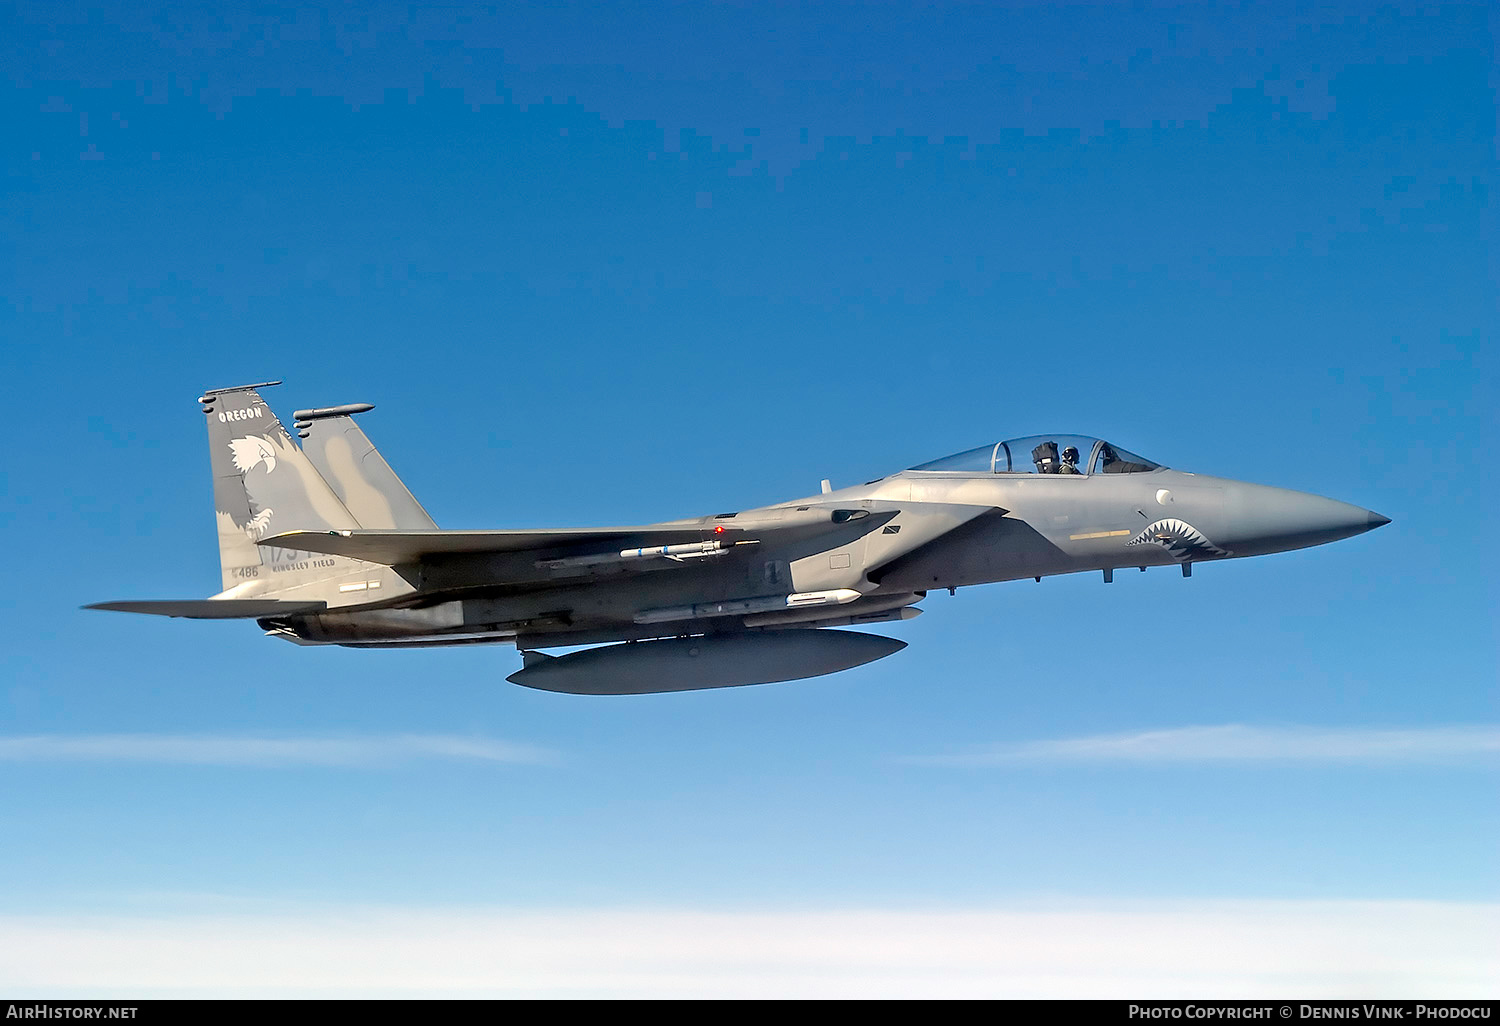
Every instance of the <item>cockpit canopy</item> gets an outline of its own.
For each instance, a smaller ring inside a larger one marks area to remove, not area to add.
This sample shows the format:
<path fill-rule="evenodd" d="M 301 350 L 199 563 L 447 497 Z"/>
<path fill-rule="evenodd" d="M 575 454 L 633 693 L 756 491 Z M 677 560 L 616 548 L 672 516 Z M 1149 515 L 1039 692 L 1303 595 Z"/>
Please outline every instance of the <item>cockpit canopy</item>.
<path fill-rule="evenodd" d="M 1100 439 L 1085 436 L 1053 434 L 1030 436 L 993 443 L 909 468 L 918 471 L 1056 474 L 1112 474 L 1145 472 L 1161 469 L 1159 465 Z"/>

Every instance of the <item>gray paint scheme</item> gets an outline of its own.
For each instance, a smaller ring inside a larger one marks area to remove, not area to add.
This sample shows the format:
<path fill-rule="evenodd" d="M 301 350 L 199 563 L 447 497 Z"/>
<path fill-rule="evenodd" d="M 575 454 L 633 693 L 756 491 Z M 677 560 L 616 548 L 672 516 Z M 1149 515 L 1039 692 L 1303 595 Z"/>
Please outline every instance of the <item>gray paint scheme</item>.
<path fill-rule="evenodd" d="M 257 385 L 204 393 L 224 591 L 208 600 L 108 602 L 92 607 L 175 616 L 257 619 L 266 633 L 302 644 L 390 647 L 507 642 L 523 650 L 602 643 L 608 647 L 552 660 L 533 659 L 511 679 L 529 686 L 586 694 L 680 690 L 792 679 L 835 671 L 895 652 L 900 642 L 820 628 L 909 618 L 928 590 L 1077 572 L 1181 565 L 1284 551 L 1351 537 L 1390 521 L 1366 509 L 1315 495 L 1162 468 L 1098 440 L 1058 434 L 994 443 L 862 485 L 746 511 L 646 525 L 556 530 L 439 531 L 352 419 L 369 404 L 298 411 L 299 448 L 259 397 Z"/>
<path fill-rule="evenodd" d="M 374 408 L 369 404 L 352 404 L 339 407 L 297 411 L 294 415 L 303 451 L 363 529 L 436 530 L 436 524 L 395 473 L 352 417 Z"/>
<path fill-rule="evenodd" d="M 592 648 L 555 658 L 528 652 L 523 669 L 510 675 L 507 680 L 531 688 L 577 694 L 641 694 L 700 689 L 705 686 L 724 687 L 799 679 L 836 672 L 892 655 L 906 646 L 904 642 L 880 636 L 838 630 L 782 631 L 732 634 L 710 640 L 698 637 L 646 641 L 630 647 L 630 658 L 622 661 L 613 647 Z"/>

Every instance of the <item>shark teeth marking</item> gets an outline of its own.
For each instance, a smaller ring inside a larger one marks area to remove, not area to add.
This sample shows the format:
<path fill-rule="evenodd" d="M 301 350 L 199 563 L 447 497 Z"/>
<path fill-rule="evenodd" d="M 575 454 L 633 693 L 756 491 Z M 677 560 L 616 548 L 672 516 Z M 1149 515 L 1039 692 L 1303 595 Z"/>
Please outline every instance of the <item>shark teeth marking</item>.
<path fill-rule="evenodd" d="M 1176 560 L 1183 561 L 1215 557 L 1229 557 L 1233 552 L 1216 546 L 1194 527 L 1184 521 L 1174 518 L 1168 518 L 1155 521 L 1126 543 L 1127 547 L 1148 544 L 1157 544 L 1167 550 Z"/>

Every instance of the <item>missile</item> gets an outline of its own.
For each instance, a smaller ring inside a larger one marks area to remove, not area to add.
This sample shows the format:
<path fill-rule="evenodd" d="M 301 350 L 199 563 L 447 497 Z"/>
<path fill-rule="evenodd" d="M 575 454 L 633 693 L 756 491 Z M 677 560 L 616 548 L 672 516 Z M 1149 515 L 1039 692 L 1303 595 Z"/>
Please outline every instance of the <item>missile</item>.
<path fill-rule="evenodd" d="M 838 509 L 827 507 L 801 506 L 741 513 L 727 513 L 689 521 L 679 521 L 663 526 L 700 528 L 718 536 L 711 540 L 638 547 L 538 560 L 535 565 L 543 571 L 567 573 L 579 570 L 590 572 L 595 568 L 612 567 L 616 569 L 638 560 L 664 560 L 680 564 L 725 555 L 740 547 L 761 544 L 764 539 L 742 537 L 747 533 L 772 533 L 775 539 L 784 542 L 825 530 L 829 524 L 842 525 L 860 522 L 872 517 L 872 511 L 864 508 Z M 895 515 L 892 509 L 871 520 L 869 530 Z"/>
<path fill-rule="evenodd" d="M 553 658 L 537 652 L 523 652 L 527 665 L 506 679 L 517 684 L 545 691 L 587 695 L 661 693 L 786 681 L 833 673 L 889 656 L 905 647 L 904 641 L 851 631 L 794 629 L 757 631 L 751 634 L 691 637 L 608 645 Z"/>
<path fill-rule="evenodd" d="M 798 626 L 829 627 L 854 625 L 891 619 L 912 619 L 923 611 L 907 604 L 919 598 L 914 596 L 897 596 L 887 600 L 870 600 L 839 609 L 816 608 L 806 609 L 789 609 L 784 611 L 758 614 L 745 617 L 744 624 L 747 628 Z"/>
<path fill-rule="evenodd" d="M 704 603 L 644 610 L 633 617 L 635 623 L 648 624 L 692 619 L 751 614 L 807 607 L 845 604 L 860 599 L 861 593 L 852 589 L 829 590 Z"/>
<path fill-rule="evenodd" d="M 738 546 L 759 544 L 758 540 L 746 540 L 731 542 L 713 540 L 700 542 L 671 544 L 635 548 L 537 561 L 537 566 L 542 569 L 555 570 L 628 562 L 639 559 L 662 558 L 680 562 L 690 559 L 702 559 L 723 555 Z"/>
<path fill-rule="evenodd" d="M 878 622 L 901 621 L 913 619 L 923 614 L 922 609 L 913 606 L 894 610 L 859 613 L 819 622 L 817 627 L 861 626 Z"/>

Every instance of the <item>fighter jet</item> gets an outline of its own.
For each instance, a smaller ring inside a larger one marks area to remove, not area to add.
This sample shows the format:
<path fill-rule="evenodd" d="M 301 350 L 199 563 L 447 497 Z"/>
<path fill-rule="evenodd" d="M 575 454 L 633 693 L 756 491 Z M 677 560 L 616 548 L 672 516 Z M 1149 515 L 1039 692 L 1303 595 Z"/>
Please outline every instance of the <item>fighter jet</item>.
<path fill-rule="evenodd" d="M 524 530 L 440 531 L 352 419 L 373 407 L 364 403 L 296 411 L 296 441 L 259 396 L 268 383 L 207 391 L 199 399 L 208 427 L 223 590 L 206 600 L 106 602 L 87 607 L 198 619 L 255 619 L 266 634 L 300 644 L 369 648 L 508 643 L 520 650 L 524 666 L 507 679 L 535 689 L 590 695 L 668 692 L 792 680 L 836 672 L 891 655 L 906 646 L 896 639 L 841 628 L 914 618 L 929 590 L 1093 571 L 1110 582 L 1116 570 L 1176 565 L 1189 577 L 1195 564 L 1292 550 L 1351 537 L 1391 522 L 1367 509 L 1315 495 L 1169 469 L 1105 439 L 1053 433 L 993 442 L 851 487 L 761 507 L 646 525 Z M 593 646 L 555 657 L 542 650 Z"/>

